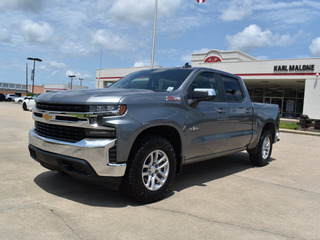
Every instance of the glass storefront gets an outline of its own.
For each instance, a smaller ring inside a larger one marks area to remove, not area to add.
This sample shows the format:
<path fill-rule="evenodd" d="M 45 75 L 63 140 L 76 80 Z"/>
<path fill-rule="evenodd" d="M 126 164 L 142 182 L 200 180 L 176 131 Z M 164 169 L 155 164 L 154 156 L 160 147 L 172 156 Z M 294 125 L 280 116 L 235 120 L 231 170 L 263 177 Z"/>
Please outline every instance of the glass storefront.
<path fill-rule="evenodd" d="M 281 117 L 286 118 L 299 118 L 303 111 L 304 89 L 289 89 L 283 88 L 285 89 L 269 88 L 251 88 L 253 89 L 248 88 L 249 93 L 251 98 L 253 102 L 257 102 L 277 104 L 279 105 L 281 113 Z"/>

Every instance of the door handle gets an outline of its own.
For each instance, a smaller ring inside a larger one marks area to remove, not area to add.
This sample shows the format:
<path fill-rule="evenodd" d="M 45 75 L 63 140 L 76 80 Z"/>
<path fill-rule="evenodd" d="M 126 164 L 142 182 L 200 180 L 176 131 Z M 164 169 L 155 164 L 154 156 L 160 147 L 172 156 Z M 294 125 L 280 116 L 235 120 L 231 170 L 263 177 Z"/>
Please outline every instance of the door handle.
<path fill-rule="evenodd" d="M 245 112 L 248 114 L 251 114 L 252 112 L 252 111 L 249 107 L 248 110 L 247 108 Z"/>
<path fill-rule="evenodd" d="M 216 111 L 221 114 L 226 113 L 226 110 L 222 109 L 224 108 L 220 108 Z"/>

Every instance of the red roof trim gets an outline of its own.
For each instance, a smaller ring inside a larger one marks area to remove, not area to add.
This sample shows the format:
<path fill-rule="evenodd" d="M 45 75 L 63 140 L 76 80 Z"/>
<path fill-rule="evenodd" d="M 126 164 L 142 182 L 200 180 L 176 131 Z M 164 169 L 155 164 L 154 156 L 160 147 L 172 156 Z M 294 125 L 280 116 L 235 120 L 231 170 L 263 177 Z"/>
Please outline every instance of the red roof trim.
<path fill-rule="evenodd" d="M 241 76 L 299 76 L 308 75 L 308 76 L 312 75 L 316 75 L 316 73 L 255 73 L 251 74 L 236 74 L 234 75 Z"/>
<path fill-rule="evenodd" d="M 59 88 L 45 88 L 45 90 L 67 90 L 69 89 Z"/>
<path fill-rule="evenodd" d="M 316 75 L 316 73 L 247 73 L 243 74 L 236 74 L 234 75 L 241 76 L 305 76 L 303 75 L 308 76 Z M 120 79 L 124 77 L 100 77 L 100 79 L 104 80 L 111 79 Z M 98 79 L 98 77 L 95 78 Z"/>
<path fill-rule="evenodd" d="M 100 77 L 100 79 L 120 79 L 124 77 L 122 77 Z M 99 79 L 97 76 L 96 79 Z"/>

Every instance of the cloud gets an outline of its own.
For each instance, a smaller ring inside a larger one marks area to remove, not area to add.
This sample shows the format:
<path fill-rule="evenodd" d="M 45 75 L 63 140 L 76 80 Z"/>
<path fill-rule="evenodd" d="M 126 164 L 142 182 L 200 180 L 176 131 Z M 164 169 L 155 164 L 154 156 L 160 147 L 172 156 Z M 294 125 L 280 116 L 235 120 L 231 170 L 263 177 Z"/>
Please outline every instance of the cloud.
<path fill-rule="evenodd" d="M 249 0 L 240 1 L 238 0 L 233 0 L 230 4 L 230 2 L 225 3 L 228 4 L 228 7 L 225 7 L 224 3 L 223 5 L 223 9 L 221 12 L 220 19 L 222 19 L 224 21 L 230 21 L 241 20 L 247 16 L 251 15 L 252 13 L 252 7 L 253 1 Z"/>
<path fill-rule="evenodd" d="M 66 40 L 65 43 L 64 41 L 60 47 L 61 48 L 61 52 L 70 56 L 77 56 L 77 57 L 81 56 L 81 57 L 90 55 L 92 53 L 90 48 L 90 45 L 88 48 L 88 44 L 81 42 L 83 41 L 77 40 L 79 41 L 73 40 L 75 41 L 70 40 Z"/>
<path fill-rule="evenodd" d="M 309 49 L 312 55 L 316 57 L 320 57 L 320 37 L 317 38 L 312 40 L 312 42 L 310 46 L 309 45 Z"/>
<path fill-rule="evenodd" d="M 274 34 L 268 29 L 263 32 L 258 25 L 252 24 L 244 29 L 243 31 L 238 33 L 234 35 L 227 35 L 226 38 L 228 42 L 230 50 L 231 49 L 244 51 L 248 51 L 254 49 L 267 47 L 278 46 L 285 46 L 291 43 L 292 39 L 289 34 L 284 35 Z"/>
<path fill-rule="evenodd" d="M 125 36 L 120 36 L 113 32 L 101 29 L 99 30 L 98 30 L 92 34 L 92 43 L 101 47 L 102 47 L 107 50 L 126 50 L 130 48 L 130 45 Z"/>
<path fill-rule="evenodd" d="M 0 28 L 0 42 L 9 42 L 11 39 L 10 35 L 8 30 L 4 28 Z"/>
<path fill-rule="evenodd" d="M 79 80 L 79 78 L 88 79 L 92 78 L 92 76 L 90 74 L 77 72 L 71 71 L 73 70 L 68 70 L 67 72 L 66 70 L 65 76 L 68 77 L 74 75 L 74 77 L 75 75 L 74 80 Z"/>
<path fill-rule="evenodd" d="M 76 76 L 75 72 L 71 71 L 72 70 L 67 70 L 65 74 L 67 77 L 75 75 Z"/>
<path fill-rule="evenodd" d="M 191 51 L 193 52 L 189 52 L 180 57 L 181 60 L 186 63 L 187 62 L 191 63 L 192 54 L 197 53 L 206 53 L 211 50 L 207 48 L 202 48 L 202 49 Z"/>
<path fill-rule="evenodd" d="M 268 19 L 268 20 L 273 22 L 276 24 L 282 23 L 281 25 L 285 28 L 287 28 L 287 25 L 293 25 L 300 24 L 298 25 L 308 22 L 313 20 L 311 19 L 316 19 L 319 14 L 317 10 L 302 7 L 300 8 L 284 9 L 278 8 L 280 9 L 275 9 L 271 11 L 266 11 L 260 14 L 260 19 Z"/>
<path fill-rule="evenodd" d="M 49 23 L 44 22 L 38 23 L 37 23 L 30 20 L 24 20 L 22 23 L 21 30 L 23 34 L 25 39 L 29 42 L 36 43 L 50 43 L 52 40 L 53 34 L 53 30 Z"/>
<path fill-rule="evenodd" d="M 52 67 L 62 69 L 60 68 L 65 68 L 68 66 L 66 64 L 57 62 L 56 61 L 52 61 L 48 64 Z"/>
<path fill-rule="evenodd" d="M 232 0 L 221 3 L 220 8 L 220 19 L 224 21 L 236 21 L 241 20 L 249 16 L 254 14 L 256 18 L 271 20 L 278 23 L 280 21 L 288 24 L 292 24 L 304 22 L 308 21 L 312 16 L 317 16 L 318 12 L 320 9 L 320 3 L 317 1 L 307 0 L 285 1 L 263 0 L 265 1 L 257 0 Z"/>
<path fill-rule="evenodd" d="M 109 11 L 109 14 L 114 17 L 117 21 L 128 24 L 135 25 L 144 26 L 149 24 L 153 20 L 154 12 L 154 7 L 155 1 L 145 0 L 117 0 L 112 6 Z M 176 1 L 168 0 L 163 0 L 158 2 L 158 13 L 161 17 L 165 17 L 172 16 L 178 9 L 181 4 L 181 0 L 174 0 Z"/>
<path fill-rule="evenodd" d="M 150 62 L 146 61 L 136 61 L 133 66 L 134 67 L 139 67 L 150 66 Z"/>
<path fill-rule="evenodd" d="M 41 10 L 43 7 L 44 0 L 1 0 L 0 3 L 0 10 L 9 10 L 7 9 L 14 10 L 31 11 L 35 12 Z"/>

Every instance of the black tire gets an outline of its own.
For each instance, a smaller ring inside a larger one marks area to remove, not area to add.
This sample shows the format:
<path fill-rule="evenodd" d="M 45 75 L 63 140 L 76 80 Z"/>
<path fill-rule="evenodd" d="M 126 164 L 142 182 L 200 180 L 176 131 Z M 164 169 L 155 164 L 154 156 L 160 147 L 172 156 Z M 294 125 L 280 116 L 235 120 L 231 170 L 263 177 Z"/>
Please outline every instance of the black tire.
<path fill-rule="evenodd" d="M 133 199 L 143 203 L 148 203 L 157 201 L 163 198 L 169 188 L 172 184 L 176 173 L 176 158 L 175 151 L 171 143 L 165 138 L 158 136 L 150 136 L 145 138 L 136 146 L 136 150 L 132 155 L 132 159 L 129 160 L 127 171 L 124 178 L 122 187 L 126 194 Z"/>
<path fill-rule="evenodd" d="M 26 104 L 27 103 L 23 103 L 22 107 L 24 111 L 27 111 L 28 110 Z"/>
<path fill-rule="evenodd" d="M 251 152 L 249 152 L 249 157 L 252 164 L 256 166 L 264 166 L 268 164 L 270 160 L 270 157 L 272 152 L 273 140 L 271 132 L 269 130 L 265 130 L 261 135 L 259 142 L 255 151 Z"/>

